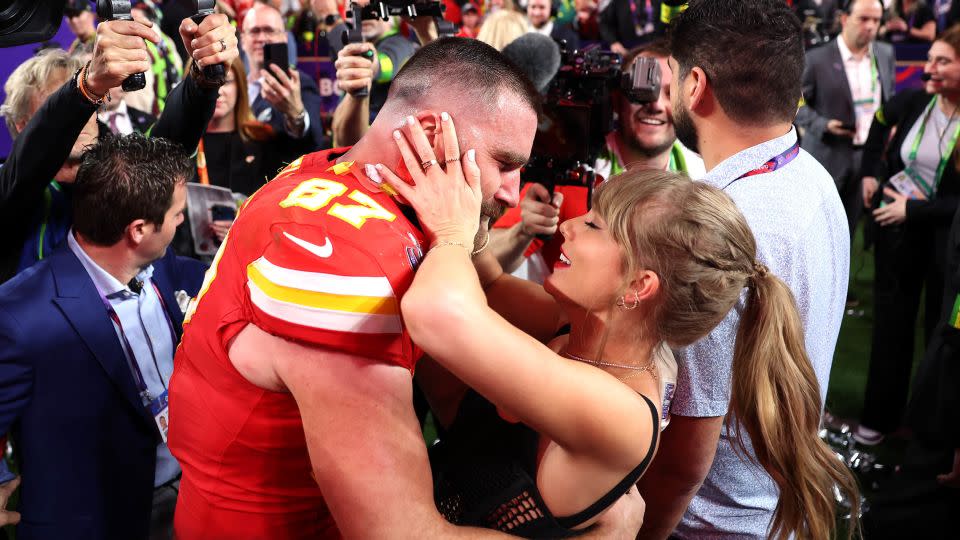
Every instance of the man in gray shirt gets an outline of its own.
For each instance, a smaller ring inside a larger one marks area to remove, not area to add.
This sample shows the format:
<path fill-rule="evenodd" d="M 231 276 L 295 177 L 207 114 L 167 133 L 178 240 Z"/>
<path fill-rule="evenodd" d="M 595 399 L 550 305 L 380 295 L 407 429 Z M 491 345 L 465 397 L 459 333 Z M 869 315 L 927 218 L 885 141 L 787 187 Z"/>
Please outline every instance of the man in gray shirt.
<path fill-rule="evenodd" d="M 702 155 L 708 172 L 703 180 L 724 190 L 743 212 L 758 242 L 758 259 L 789 286 L 795 297 L 804 326 L 806 349 L 820 384 L 821 398 L 825 397 L 829 374 L 844 307 L 849 267 L 849 240 L 846 217 L 831 176 L 815 159 L 797 147 L 797 135 L 792 125 L 800 98 L 804 56 L 800 23 L 781 0 L 692 0 L 687 10 L 673 22 L 671 67 L 675 75 L 671 88 L 675 126 L 679 140 Z M 678 382 L 670 427 L 664 432 L 656 459 L 638 485 L 648 506 L 640 538 L 766 538 L 779 495 L 770 475 L 734 450 L 737 440 L 723 425 L 730 404 L 731 368 L 741 305 L 704 339 L 678 354 Z"/>

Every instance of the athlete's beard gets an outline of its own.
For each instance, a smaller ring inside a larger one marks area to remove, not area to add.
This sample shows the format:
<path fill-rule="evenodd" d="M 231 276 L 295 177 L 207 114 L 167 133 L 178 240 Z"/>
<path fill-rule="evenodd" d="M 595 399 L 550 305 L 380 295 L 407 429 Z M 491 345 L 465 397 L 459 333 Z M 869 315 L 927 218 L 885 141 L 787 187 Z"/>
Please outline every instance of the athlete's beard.
<path fill-rule="evenodd" d="M 505 206 L 494 199 L 481 202 L 480 224 L 476 235 L 474 239 L 474 251 L 478 250 L 486 244 L 490 226 L 494 223 L 506 212 Z"/>
<path fill-rule="evenodd" d="M 698 146 L 698 135 L 696 127 L 688 111 L 682 101 L 678 101 L 677 105 L 674 109 L 673 116 L 674 127 L 677 139 L 685 146 L 696 153 L 700 152 Z"/>
<path fill-rule="evenodd" d="M 506 209 L 503 204 L 492 198 L 491 200 L 482 202 L 480 211 L 481 217 L 485 216 L 489 218 L 491 222 L 495 222 L 497 220 L 505 213 Z"/>

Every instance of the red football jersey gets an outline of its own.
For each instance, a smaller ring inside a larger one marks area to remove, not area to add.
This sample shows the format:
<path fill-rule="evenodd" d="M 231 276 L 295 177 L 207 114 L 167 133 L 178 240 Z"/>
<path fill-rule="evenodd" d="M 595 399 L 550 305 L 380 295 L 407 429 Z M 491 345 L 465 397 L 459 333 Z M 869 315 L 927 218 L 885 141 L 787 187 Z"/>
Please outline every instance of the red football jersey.
<path fill-rule="evenodd" d="M 412 371 L 420 353 L 403 327 L 399 300 L 412 282 L 414 269 L 422 257 L 423 235 L 403 214 L 393 199 L 368 181 L 353 175 L 350 163 L 333 164 L 348 149 L 337 149 L 308 155 L 294 162 L 246 202 L 215 258 L 197 298 L 187 313 L 183 339 L 175 358 L 175 371 L 170 384 L 170 448 L 184 469 L 175 523 L 178 538 L 310 538 L 339 536 L 312 475 L 298 407 L 290 394 L 271 392 L 252 385 L 235 370 L 226 353 L 226 344 L 249 322 L 273 335 L 402 366 Z"/>

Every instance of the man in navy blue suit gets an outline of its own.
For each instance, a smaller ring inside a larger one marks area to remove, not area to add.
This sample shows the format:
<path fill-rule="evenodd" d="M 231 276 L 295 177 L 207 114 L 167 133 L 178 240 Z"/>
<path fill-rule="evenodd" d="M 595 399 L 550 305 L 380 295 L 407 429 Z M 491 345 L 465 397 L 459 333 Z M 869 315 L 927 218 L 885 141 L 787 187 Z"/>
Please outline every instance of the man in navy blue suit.
<path fill-rule="evenodd" d="M 85 153 L 77 175 L 73 200 L 74 223 L 64 247 L 0 287 L 0 433 L 11 433 L 24 480 L 20 493 L 18 539 L 123 539 L 170 538 L 180 469 L 166 446 L 166 387 L 173 368 L 173 355 L 182 331 L 182 303 L 199 292 L 204 266 L 197 261 L 177 257 L 167 248 L 186 207 L 186 181 L 193 176 L 194 165 L 183 148 L 167 140 L 136 135 L 103 138 Z"/>
<path fill-rule="evenodd" d="M 307 74 L 291 66 L 286 70 L 281 66 L 271 65 L 268 70 L 264 53 L 264 45 L 269 44 L 287 43 L 288 39 L 280 12 L 270 5 L 257 3 L 247 12 L 242 24 L 241 43 L 248 60 L 248 97 L 253 114 L 258 120 L 270 124 L 276 132 L 284 132 L 294 139 L 311 138 L 316 150 L 325 146 L 322 122 L 319 115 L 321 99 L 316 82 Z"/>

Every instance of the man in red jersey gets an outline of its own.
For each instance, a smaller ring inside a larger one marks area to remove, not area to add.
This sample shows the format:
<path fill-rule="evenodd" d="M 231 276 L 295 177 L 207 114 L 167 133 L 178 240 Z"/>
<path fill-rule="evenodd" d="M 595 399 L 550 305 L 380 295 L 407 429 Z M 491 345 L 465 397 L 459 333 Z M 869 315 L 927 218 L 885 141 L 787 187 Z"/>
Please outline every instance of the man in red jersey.
<path fill-rule="evenodd" d="M 485 197 L 479 246 L 486 241 L 487 222 L 518 202 L 519 169 L 528 159 L 536 127 L 539 96 L 524 75 L 495 50 L 475 40 L 448 37 L 424 47 L 399 72 L 376 122 L 354 147 L 311 154 L 295 161 L 247 202 L 214 261 L 188 318 L 170 387 L 170 448 L 184 468 L 175 522 L 176 534 L 180 540 L 227 538 L 439 538 L 496 535 L 493 531 L 459 529 L 445 522 L 435 508 L 426 450 L 412 404 L 411 373 L 420 354 L 404 328 L 398 305 L 426 248 L 423 234 L 409 218 L 411 211 L 380 188 L 373 164 L 397 165 L 401 158 L 393 139 L 398 130 L 423 129 L 437 156 L 447 156 L 448 166 L 461 166 L 443 150 L 442 125 L 454 116 L 461 150 L 473 149 Z M 639 527 L 643 503 L 634 499 L 592 534 L 631 537 Z"/>

